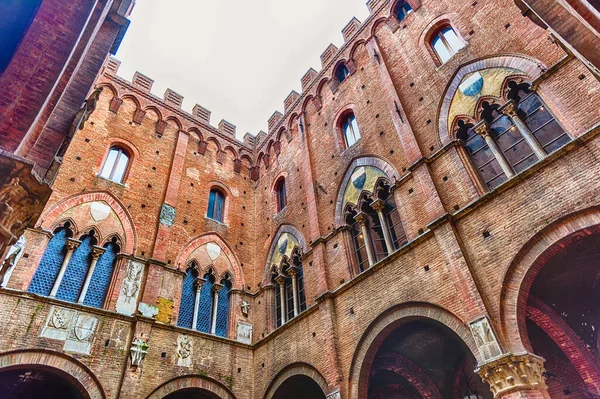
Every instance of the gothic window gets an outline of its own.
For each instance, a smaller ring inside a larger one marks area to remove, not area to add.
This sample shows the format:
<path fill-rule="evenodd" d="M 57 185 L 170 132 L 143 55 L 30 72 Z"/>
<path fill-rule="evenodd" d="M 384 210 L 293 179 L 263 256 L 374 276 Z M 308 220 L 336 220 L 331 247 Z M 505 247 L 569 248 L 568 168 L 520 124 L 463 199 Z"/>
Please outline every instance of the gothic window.
<path fill-rule="evenodd" d="M 400 0 L 396 5 L 393 13 L 396 17 L 398 22 L 400 22 L 404 20 L 408 14 L 412 12 L 413 10 L 409 3 L 408 2 L 404 0 Z"/>
<path fill-rule="evenodd" d="M 276 321 L 276 327 L 279 327 L 296 317 L 299 314 L 307 309 L 303 277 L 303 270 L 301 260 L 302 255 L 299 248 L 295 248 L 292 253 L 291 262 L 286 256 L 282 261 L 281 267 L 274 266 L 272 270 L 272 276 L 271 280 L 276 288 L 275 303 Z"/>
<path fill-rule="evenodd" d="M 187 269 L 186 272 L 183 283 L 181 296 L 179 313 L 177 323 L 178 326 L 186 328 L 193 328 L 193 320 L 196 295 L 196 288 L 195 284 L 198 276 L 198 271 L 196 263 L 192 262 Z"/>
<path fill-rule="evenodd" d="M 348 203 L 345 208 L 346 222 L 349 227 L 352 240 L 354 246 L 356 263 L 358 268 L 358 273 L 362 272 L 400 248 L 408 242 L 397 207 L 393 198 L 393 192 L 388 182 L 381 177 L 376 185 L 373 192 L 363 191 L 358 200 L 358 205 Z"/>
<path fill-rule="evenodd" d="M 70 228 L 70 223 L 66 222 L 63 226 L 55 230 L 53 235 L 48 244 L 28 289 L 29 292 L 45 296 L 49 295 L 61 268 L 64 262 L 67 251 L 67 241 L 73 234 Z"/>
<path fill-rule="evenodd" d="M 275 188 L 276 199 L 277 205 L 277 212 L 279 212 L 285 208 L 287 204 L 287 198 L 286 189 L 285 178 L 281 177 L 277 182 Z"/>
<path fill-rule="evenodd" d="M 213 188 L 210 192 L 209 197 L 209 201 L 207 215 L 208 218 L 215 220 L 223 224 L 224 214 L 225 196 L 220 190 Z"/>
<path fill-rule="evenodd" d="M 78 240 L 71 239 L 70 223 L 66 222 L 64 226 L 56 230 L 46 249 L 29 287 L 28 291 L 36 294 L 53 297 L 62 300 L 99 308 L 103 307 L 112 277 L 117 255 L 120 250 L 116 237 L 102 248 L 96 246 L 97 240 L 94 230 L 89 231 Z"/>
<path fill-rule="evenodd" d="M 197 318 L 197 324 L 196 329 L 201 332 L 210 333 L 211 329 L 213 309 L 213 301 L 214 297 L 213 288 L 216 280 L 211 269 L 210 271 L 203 276 L 204 280 L 205 280 L 201 287 L 198 310 L 196 310 Z"/>
<path fill-rule="evenodd" d="M 464 42 L 460 39 L 452 27 L 448 25 L 445 25 L 437 30 L 432 37 L 431 41 L 431 45 L 441 63 L 445 63 L 456 53 L 465 46 Z"/>
<path fill-rule="evenodd" d="M 350 74 L 349 69 L 344 64 L 340 64 L 337 68 L 335 72 L 335 76 L 338 82 L 338 84 L 341 84 Z"/>
<path fill-rule="evenodd" d="M 227 273 L 224 278 L 220 282 L 222 286 L 218 293 L 218 303 L 216 308 L 215 329 L 215 334 L 219 336 L 225 337 L 227 336 L 229 313 L 229 295 L 232 285 L 230 276 Z"/>
<path fill-rule="evenodd" d="M 342 120 L 341 126 L 345 142 L 347 148 L 351 147 L 354 144 L 360 139 L 360 132 L 355 115 L 353 113 L 349 113 L 344 116 Z"/>
<path fill-rule="evenodd" d="M 537 157 L 522 135 L 508 116 L 501 114 L 490 125 L 489 129 L 491 138 L 495 141 L 514 171 L 518 173 L 526 169 L 537 161 Z"/>
<path fill-rule="evenodd" d="M 117 243 L 117 239 L 114 238 L 104 246 L 105 251 L 100 256 L 92 273 L 89 287 L 84 298 L 83 304 L 89 306 L 99 308 L 103 307 L 107 292 L 112 278 L 117 256 L 120 251 L 120 247 Z"/>
<path fill-rule="evenodd" d="M 130 158 L 127 151 L 120 147 L 114 146 L 116 147 L 111 147 L 105 160 L 100 176 L 117 183 L 123 183 L 128 167 Z"/>

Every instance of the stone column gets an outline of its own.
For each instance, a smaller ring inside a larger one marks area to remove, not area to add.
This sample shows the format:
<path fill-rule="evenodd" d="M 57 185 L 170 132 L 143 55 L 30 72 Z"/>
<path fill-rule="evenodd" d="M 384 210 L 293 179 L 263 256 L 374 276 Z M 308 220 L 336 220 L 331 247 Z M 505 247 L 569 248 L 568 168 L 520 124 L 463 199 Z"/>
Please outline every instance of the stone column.
<path fill-rule="evenodd" d="M 215 283 L 212 288 L 213 294 L 212 318 L 211 323 L 211 334 L 215 334 L 216 332 L 216 323 L 218 306 L 219 292 L 223 287 L 221 284 Z"/>
<path fill-rule="evenodd" d="M 504 155 L 497 145 L 493 138 L 489 135 L 488 126 L 486 123 L 481 123 L 474 128 L 475 133 L 483 137 L 486 143 L 490 149 L 492 153 L 499 163 L 501 168 L 508 178 L 512 178 L 514 175 L 512 168 L 506 159 Z"/>
<path fill-rule="evenodd" d="M 297 276 L 299 272 L 299 268 L 295 266 L 291 266 L 288 270 L 288 272 L 291 277 L 292 281 L 293 299 L 294 313 L 294 317 L 296 317 L 299 313 L 299 300 L 298 293 L 297 280 Z"/>
<path fill-rule="evenodd" d="M 372 267 L 374 264 L 374 258 L 370 244 L 369 234 L 367 226 L 367 216 L 364 212 L 359 212 L 355 217 L 361 226 L 361 232 L 362 232 L 368 259 L 369 267 Z"/>
<path fill-rule="evenodd" d="M 98 260 L 105 251 L 105 248 L 94 246 L 92 252 L 92 260 L 86 276 L 86 278 L 82 290 L 78 299 L 77 303 L 83 304 L 86 295 Z"/>
<path fill-rule="evenodd" d="M 275 279 L 276 283 L 279 285 L 280 295 L 281 316 L 282 322 L 282 327 L 286 322 L 286 312 L 285 305 L 286 301 L 285 294 L 285 284 L 286 278 L 285 276 L 280 274 Z"/>
<path fill-rule="evenodd" d="M 67 247 L 67 252 L 63 261 L 60 269 L 52 289 L 49 296 L 51 297 L 55 297 L 63 278 L 66 271 L 67 266 L 72 256 L 75 249 L 80 245 L 79 241 L 69 238 L 66 243 Z"/>
<path fill-rule="evenodd" d="M 524 138 L 539 159 L 545 158 L 547 154 L 546 153 L 541 146 L 530 130 L 518 114 L 516 105 L 512 100 L 506 104 L 502 110 L 503 113 L 508 116 Z"/>
<path fill-rule="evenodd" d="M 383 232 L 385 241 L 388 251 L 388 255 L 394 252 L 393 241 L 390 232 L 390 226 L 388 226 L 387 221 L 383 212 L 385 208 L 385 203 L 382 199 L 378 199 L 371 203 L 371 207 L 377 212 Z"/>
<path fill-rule="evenodd" d="M 200 301 L 201 289 L 206 280 L 202 278 L 197 278 L 194 280 L 195 296 L 195 300 L 193 314 L 192 328 L 193 330 L 197 330 L 198 313 L 199 311 Z"/>
<path fill-rule="evenodd" d="M 549 398 L 544 378 L 542 374 L 545 370 L 543 366 L 545 359 L 529 353 L 522 354 L 508 354 L 494 360 L 479 367 L 476 371 L 481 377 L 484 382 L 490 385 L 490 388 L 495 398 L 513 399 L 520 398 Z"/>

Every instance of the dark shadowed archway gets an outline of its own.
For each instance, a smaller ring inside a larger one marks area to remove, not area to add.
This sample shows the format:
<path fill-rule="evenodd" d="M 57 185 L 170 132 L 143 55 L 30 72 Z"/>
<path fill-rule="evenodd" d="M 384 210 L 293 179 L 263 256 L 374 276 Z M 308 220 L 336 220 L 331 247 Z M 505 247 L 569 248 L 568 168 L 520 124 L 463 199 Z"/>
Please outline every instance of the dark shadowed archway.
<path fill-rule="evenodd" d="M 220 399 L 218 395 L 203 389 L 197 388 L 192 388 L 188 389 L 185 389 L 178 391 L 172 393 L 164 397 L 164 399 Z"/>
<path fill-rule="evenodd" d="M 58 370 L 52 370 L 51 368 L 33 367 L 20 367 L 15 369 L 5 370 L 0 372 L 0 398 L 5 399 L 40 398 L 49 399 L 84 399 L 88 397 L 82 393 L 81 388 L 63 376 L 59 374 Z"/>
<path fill-rule="evenodd" d="M 325 399 L 325 395 L 319 385 L 314 380 L 307 376 L 303 375 L 294 375 L 281 384 L 273 396 L 273 399 Z"/>

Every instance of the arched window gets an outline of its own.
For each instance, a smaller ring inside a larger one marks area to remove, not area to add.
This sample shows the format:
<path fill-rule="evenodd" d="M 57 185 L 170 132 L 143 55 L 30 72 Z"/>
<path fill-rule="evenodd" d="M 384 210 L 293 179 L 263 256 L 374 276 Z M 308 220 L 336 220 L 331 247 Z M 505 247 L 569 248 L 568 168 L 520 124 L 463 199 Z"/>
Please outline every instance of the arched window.
<path fill-rule="evenodd" d="M 438 29 L 431 39 L 431 45 L 436 54 L 441 62 L 442 63 L 446 62 L 456 53 L 465 46 L 464 42 L 460 39 L 452 27 L 448 25 L 446 25 L 439 29 Z"/>
<path fill-rule="evenodd" d="M 29 292 L 45 296 L 49 296 L 61 268 L 64 262 L 67 251 L 67 241 L 73 234 L 70 228 L 70 223 L 66 222 L 63 226 L 55 230 L 53 235 L 48 244 L 28 289 Z"/>
<path fill-rule="evenodd" d="M 82 289 L 91 260 L 93 247 L 97 243 L 93 229 L 89 233 L 81 237 L 79 245 L 75 249 L 61 281 L 55 298 L 71 302 L 76 302 Z"/>
<path fill-rule="evenodd" d="M 225 198 L 224 194 L 219 190 L 214 188 L 210 190 L 207 217 L 217 221 L 223 224 L 224 218 L 224 212 Z"/>
<path fill-rule="evenodd" d="M 347 204 L 345 210 L 346 222 L 349 227 L 355 251 L 356 262 L 359 274 L 406 244 L 407 240 L 404 228 L 394 200 L 392 188 L 385 180 L 381 179 L 376 185 L 373 194 L 364 190 L 359 198 L 358 205 Z"/>
<path fill-rule="evenodd" d="M 543 103 L 540 97 L 535 92 L 531 91 L 518 101 L 518 114 L 532 134 L 542 147 L 547 155 L 563 146 L 570 141 L 570 138 L 558 123 L 554 117 Z"/>
<path fill-rule="evenodd" d="M 117 256 L 120 251 L 120 247 L 117 243 L 117 239 L 114 238 L 104 246 L 105 251 L 100 256 L 93 271 L 91 269 L 88 273 L 92 272 L 90 279 L 90 283 L 84 298 L 83 304 L 91 307 L 102 308 L 104 304 L 109 286 L 112 278 Z"/>
<path fill-rule="evenodd" d="M 199 305 L 196 311 L 197 315 L 197 323 L 196 330 L 210 334 L 212 321 L 214 292 L 213 287 L 215 283 L 215 277 L 211 268 L 203 277 L 204 281 L 201 287 L 200 294 Z"/>
<path fill-rule="evenodd" d="M 276 315 L 276 327 L 279 327 L 291 320 L 307 309 L 303 278 L 303 269 L 301 261 L 302 255 L 299 248 L 295 248 L 292 254 L 291 264 L 287 258 L 283 259 L 278 271 L 278 267 L 273 266 L 271 280 L 276 287 L 275 307 Z"/>
<path fill-rule="evenodd" d="M 396 5 L 393 13 L 396 17 L 398 22 L 399 22 L 403 21 L 406 16 L 413 11 L 412 7 L 410 5 L 407 1 L 403 0 L 400 0 Z"/>
<path fill-rule="evenodd" d="M 354 113 L 350 113 L 345 116 L 342 120 L 341 126 L 344 137 L 345 143 L 347 148 L 351 147 L 354 144 L 360 139 L 360 131 Z"/>
<path fill-rule="evenodd" d="M 194 328 L 193 324 L 197 284 L 198 270 L 197 265 L 193 261 L 186 270 L 186 275 L 184 278 L 182 289 L 179 312 L 177 322 L 178 326 L 186 328 Z"/>
<path fill-rule="evenodd" d="M 281 177 L 276 184 L 275 189 L 276 198 L 277 206 L 277 212 L 279 212 L 284 209 L 287 205 L 287 196 L 286 189 L 285 178 Z"/>
<path fill-rule="evenodd" d="M 100 176 L 117 183 L 123 183 L 128 167 L 130 158 L 127 151 L 120 147 L 111 147 L 105 160 Z"/>
<path fill-rule="evenodd" d="M 338 82 L 338 84 L 342 83 L 350 74 L 349 70 L 346 66 L 345 64 L 340 64 L 337 68 L 335 74 L 335 76 Z"/>

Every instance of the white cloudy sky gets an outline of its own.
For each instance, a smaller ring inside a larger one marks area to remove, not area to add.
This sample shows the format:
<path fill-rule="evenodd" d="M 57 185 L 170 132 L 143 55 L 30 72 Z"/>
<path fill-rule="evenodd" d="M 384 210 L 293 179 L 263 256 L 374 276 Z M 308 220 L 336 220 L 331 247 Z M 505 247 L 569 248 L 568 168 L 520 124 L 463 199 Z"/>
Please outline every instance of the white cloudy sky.
<path fill-rule="evenodd" d="M 130 80 L 136 69 L 155 80 L 152 92 L 161 97 L 168 86 L 185 97 L 183 109 L 190 112 L 195 103 L 199 103 L 212 111 L 211 124 L 215 126 L 223 118 L 237 126 L 238 138 L 248 131 L 255 135 L 259 130 L 266 130 L 268 119 L 275 110 L 283 111 L 283 101 L 292 89 L 300 91 L 300 79 L 310 67 L 320 70 L 320 55 L 330 42 L 340 46 L 343 42 L 341 31 L 354 15 L 362 21 L 369 14 L 364 0 L 150 0 L 138 0 L 131 16 L 132 23 L 116 56 L 123 62 L 118 75 Z"/>

